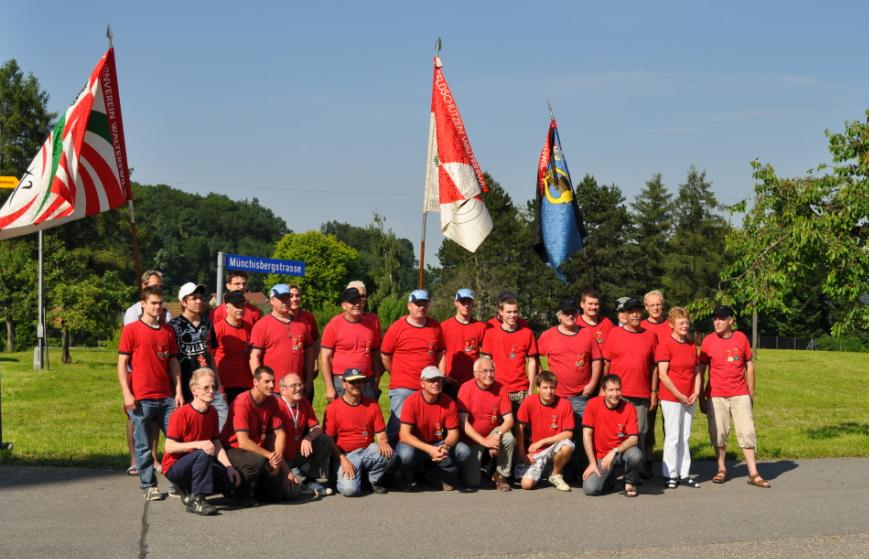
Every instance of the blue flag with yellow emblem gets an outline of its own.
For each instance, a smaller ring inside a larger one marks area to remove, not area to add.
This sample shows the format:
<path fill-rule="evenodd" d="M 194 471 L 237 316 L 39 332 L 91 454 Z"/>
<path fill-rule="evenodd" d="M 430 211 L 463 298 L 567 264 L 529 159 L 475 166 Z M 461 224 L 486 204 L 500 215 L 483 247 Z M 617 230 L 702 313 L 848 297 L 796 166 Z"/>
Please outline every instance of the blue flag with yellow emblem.
<path fill-rule="evenodd" d="M 574 253 L 582 248 L 587 241 L 587 236 L 575 197 L 567 164 L 561 145 L 555 118 L 553 117 L 550 123 L 548 134 L 540 156 L 537 177 L 536 236 L 534 248 L 543 261 L 549 264 L 555 271 L 560 280 L 567 282 L 561 270 L 562 264 Z"/>

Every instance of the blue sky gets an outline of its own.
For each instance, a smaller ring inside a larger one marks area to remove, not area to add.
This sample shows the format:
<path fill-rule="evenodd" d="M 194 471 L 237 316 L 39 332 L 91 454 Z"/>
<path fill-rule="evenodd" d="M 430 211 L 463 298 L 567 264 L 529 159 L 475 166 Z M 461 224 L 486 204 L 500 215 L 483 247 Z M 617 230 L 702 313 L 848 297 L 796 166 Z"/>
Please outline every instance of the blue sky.
<path fill-rule="evenodd" d="M 864 1 L 686 2 L 326 2 L 28 2 L 0 0 L 0 60 L 15 58 L 23 69 L 34 73 L 50 96 L 50 109 L 61 112 L 72 101 L 105 48 L 105 23 L 113 27 L 129 160 L 139 183 L 166 183 L 190 192 L 219 192 L 238 199 L 256 197 L 297 231 L 313 229 L 332 219 L 365 226 L 376 210 L 400 236 L 419 241 L 434 40 L 442 36 L 444 69 L 463 116 L 479 163 L 521 204 L 533 195 L 537 158 L 548 127 L 546 100 L 552 100 L 574 181 L 590 172 L 601 182 L 618 184 L 630 201 L 657 172 L 674 192 L 692 164 L 705 170 L 720 201 L 732 204 L 752 192 L 751 160 L 772 163 L 782 176 L 799 175 L 826 159 L 825 129 L 840 130 L 845 120 L 861 119 L 869 104 L 869 8 Z M 442 240 L 433 215 L 428 227 L 428 263 Z"/>

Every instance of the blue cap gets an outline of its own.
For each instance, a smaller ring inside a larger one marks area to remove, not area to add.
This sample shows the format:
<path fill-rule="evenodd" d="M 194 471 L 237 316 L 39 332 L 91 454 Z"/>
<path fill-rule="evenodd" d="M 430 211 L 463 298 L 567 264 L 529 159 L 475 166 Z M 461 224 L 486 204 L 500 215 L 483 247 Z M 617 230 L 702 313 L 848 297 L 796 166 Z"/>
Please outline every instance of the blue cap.
<path fill-rule="evenodd" d="M 407 301 L 416 303 L 421 302 L 430 302 L 430 297 L 428 291 L 424 289 L 419 289 L 412 291 Z"/>
<path fill-rule="evenodd" d="M 278 283 L 271 288 L 269 293 L 270 297 L 279 297 L 290 294 L 290 288 L 287 284 L 283 283 Z"/>
<path fill-rule="evenodd" d="M 468 288 L 461 288 L 456 292 L 455 296 L 455 300 L 468 299 L 475 300 L 474 294 L 472 290 Z"/>

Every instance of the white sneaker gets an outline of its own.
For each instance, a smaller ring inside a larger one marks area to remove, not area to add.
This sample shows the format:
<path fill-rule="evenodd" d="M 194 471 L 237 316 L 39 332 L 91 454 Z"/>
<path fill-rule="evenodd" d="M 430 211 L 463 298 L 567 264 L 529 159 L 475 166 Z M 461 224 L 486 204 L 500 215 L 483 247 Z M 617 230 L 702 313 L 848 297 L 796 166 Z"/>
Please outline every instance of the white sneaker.
<path fill-rule="evenodd" d="M 553 485 L 557 490 L 567 492 L 571 491 L 571 487 L 565 482 L 561 474 L 556 474 L 558 475 L 553 475 L 548 478 L 549 483 Z"/>
<path fill-rule="evenodd" d="M 145 500 L 150 501 L 158 501 L 166 499 L 166 494 L 160 492 L 156 486 L 152 486 L 144 489 L 143 493 Z"/>

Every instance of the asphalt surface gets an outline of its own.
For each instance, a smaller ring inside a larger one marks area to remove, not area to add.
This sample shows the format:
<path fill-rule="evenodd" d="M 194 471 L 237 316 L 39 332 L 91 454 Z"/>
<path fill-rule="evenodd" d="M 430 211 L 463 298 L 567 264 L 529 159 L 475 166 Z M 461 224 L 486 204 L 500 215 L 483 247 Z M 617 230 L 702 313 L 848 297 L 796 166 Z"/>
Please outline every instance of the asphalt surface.
<path fill-rule="evenodd" d="M 771 490 L 748 486 L 744 464 L 730 465 L 731 480 L 721 486 L 710 483 L 715 465 L 705 461 L 694 465 L 702 487 L 665 490 L 659 480 L 643 485 L 639 498 L 629 499 L 618 493 L 589 498 L 579 489 L 563 494 L 548 486 L 535 491 L 447 493 L 426 490 L 349 499 L 336 495 L 315 502 L 268 505 L 238 510 L 223 510 L 219 516 L 202 518 L 185 512 L 179 499 L 145 503 L 134 479 L 119 472 L 58 468 L 0 467 L 0 557 L 35 558 L 289 556 L 311 557 L 442 558 L 645 558 L 650 557 L 709 558 L 767 557 L 791 559 L 805 557 L 869 557 L 869 459 L 781 461 L 761 464 L 760 472 L 772 482 Z"/>

